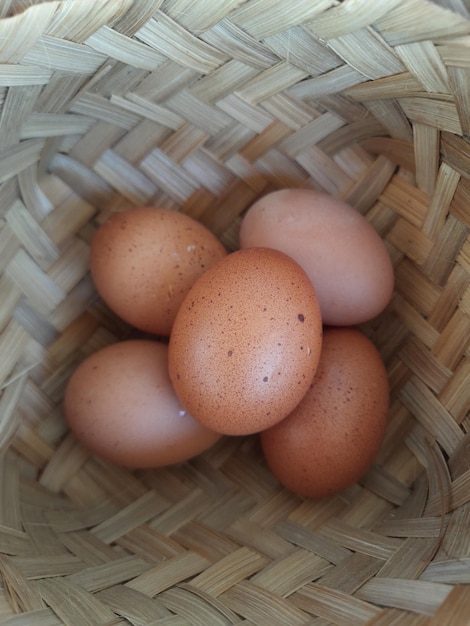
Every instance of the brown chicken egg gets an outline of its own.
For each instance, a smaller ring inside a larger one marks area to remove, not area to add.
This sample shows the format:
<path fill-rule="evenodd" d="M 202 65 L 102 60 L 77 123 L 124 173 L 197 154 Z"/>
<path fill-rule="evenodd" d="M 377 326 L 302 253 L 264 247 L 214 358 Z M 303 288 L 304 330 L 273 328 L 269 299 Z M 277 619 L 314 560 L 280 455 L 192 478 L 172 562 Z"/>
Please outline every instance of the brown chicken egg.
<path fill-rule="evenodd" d="M 394 282 L 393 268 L 389 254 L 381 238 L 368 221 L 355 209 L 336 197 L 309 189 L 283 189 L 266 195 L 253 204 L 243 218 L 240 231 L 240 248 L 262 246 L 275 248 L 289 255 L 299 263 L 308 275 L 316 290 L 324 325 L 356 325 L 367 321 L 381 313 L 391 299 Z"/>
<path fill-rule="evenodd" d="M 91 274 L 98 291 L 105 302 L 116 314 L 131 325 L 143 331 L 157 335 L 168 336 L 178 309 L 184 297 L 199 276 L 216 262 L 226 255 L 226 250 L 216 237 L 202 224 L 182 213 L 154 207 L 141 207 L 113 214 L 97 231 L 91 245 L 90 258 Z"/>
<path fill-rule="evenodd" d="M 314 380 L 304 398 L 286 419 L 261 433 L 261 444 L 268 466 L 281 483 L 291 491 L 305 497 L 320 498 L 338 493 L 359 480 L 371 466 L 379 451 L 386 431 L 389 402 L 389 388 L 386 370 L 379 353 L 374 344 L 359 330 L 352 328 L 331 327 L 324 330 L 323 343 L 319 365 Z"/>
<path fill-rule="evenodd" d="M 318 303 L 311 282 L 297 263 L 284 253 L 270 249 L 252 248 L 231 253 L 202 275 L 188 293 L 176 317 L 169 343 L 169 372 L 175 391 L 183 405 L 195 418 L 207 427 L 227 435 L 242 435 L 257 432 L 274 424 L 289 414 L 305 394 L 313 379 L 320 355 L 322 326 Z"/>
<path fill-rule="evenodd" d="M 119 465 L 137 468 L 166 466 L 181 462 L 200 454 L 220 439 L 220 435 L 206 428 L 192 418 L 180 404 L 172 388 L 168 374 L 168 345 L 159 342 L 147 340 L 129 340 L 110 345 L 96 352 L 83 361 L 68 380 L 64 401 L 64 409 L 68 423 L 78 440 L 91 451 Z"/>

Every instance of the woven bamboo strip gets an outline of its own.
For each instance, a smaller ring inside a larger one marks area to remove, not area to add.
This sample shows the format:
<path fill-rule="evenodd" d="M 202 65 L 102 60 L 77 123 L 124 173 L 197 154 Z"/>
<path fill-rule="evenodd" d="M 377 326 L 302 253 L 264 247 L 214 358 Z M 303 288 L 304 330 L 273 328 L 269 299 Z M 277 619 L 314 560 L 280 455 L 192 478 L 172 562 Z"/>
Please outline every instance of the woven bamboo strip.
<path fill-rule="evenodd" d="M 238 551 L 234 551 L 211 568 L 207 569 L 192 580 L 191 585 L 208 593 L 212 596 L 216 597 L 247 576 L 250 576 L 260 570 L 268 561 L 257 553 L 246 548 L 243 548 Z"/>
<path fill-rule="evenodd" d="M 57 579 L 43 579 L 39 584 L 39 592 L 46 602 L 63 621 L 72 624 L 105 624 L 115 619 L 114 613 L 94 596 L 78 586 L 66 581 L 62 577 Z M 77 607 L 80 607 L 77 613 Z"/>
<path fill-rule="evenodd" d="M 397 608 L 417 610 L 423 614 L 432 615 L 439 606 L 447 597 L 451 591 L 451 587 L 441 583 L 435 583 L 402 579 L 384 578 L 380 579 L 378 578 L 365 584 L 357 594 L 361 598 L 370 602 L 376 602 L 380 596 L 380 604 Z"/>
<path fill-rule="evenodd" d="M 469 600 L 468 588 L 457 587 L 452 590 L 447 598 L 430 621 L 431 626 L 437 625 L 440 621 L 443 623 L 448 622 L 450 626 L 457 625 L 461 621 L 467 619 L 468 616 Z"/>
<path fill-rule="evenodd" d="M 33 620 L 37 626 L 58 626 L 62 623 L 50 608 L 30 612 L 26 617 L 23 613 L 12 617 L 6 617 L 2 623 L 6 626 L 27 626 L 28 623 L 32 623 L 27 620 Z"/>
<path fill-rule="evenodd" d="M 378 613 L 377 609 L 368 603 L 339 591 L 324 587 L 314 583 L 310 583 L 297 593 L 295 597 L 296 605 L 308 611 L 321 616 L 328 620 L 339 623 L 343 622 L 347 619 L 352 624 L 364 624 L 369 619 Z"/>
<path fill-rule="evenodd" d="M 381 613 L 367 622 L 367 626 L 429 626 L 429 618 L 424 616 L 420 616 L 404 611 L 397 609 L 384 609 Z"/>
<path fill-rule="evenodd" d="M 271 33 L 280 30 L 279 23 L 282 27 L 282 30 L 288 29 L 289 27 L 302 22 L 312 20 L 315 16 L 328 9 L 333 3 L 329 0 L 319 0 L 314 3 L 303 0 L 296 5 L 295 10 L 290 9 L 286 6 L 281 6 L 272 0 L 266 3 L 256 2 L 252 4 L 234 11 L 232 18 L 235 23 L 248 32 L 251 36 L 262 39 Z"/>
<path fill-rule="evenodd" d="M 429 39 L 438 39 L 442 37 L 447 37 L 451 33 L 456 36 L 468 33 L 468 23 L 458 14 L 449 12 L 444 8 L 437 6 L 430 2 L 426 2 L 421 5 L 416 2 L 412 2 L 406 8 L 399 5 L 382 18 L 378 20 L 377 25 L 380 31 L 384 34 L 387 41 L 391 44 L 399 45 L 416 41 L 425 41 Z M 420 13 L 425 7 L 426 13 Z M 443 22 L 439 23 L 440 18 Z"/>
<path fill-rule="evenodd" d="M 302 625 L 308 622 L 308 614 L 274 594 L 246 581 L 235 585 L 221 596 L 228 607 L 237 613 L 257 623 L 266 623 L 275 619 L 279 620 L 289 626 Z"/>
<path fill-rule="evenodd" d="M 190 576 L 197 574 L 207 566 L 207 561 L 197 555 L 190 552 L 173 557 L 162 564 L 153 568 L 137 577 L 128 584 L 131 588 L 151 596 L 155 595 Z"/>
<path fill-rule="evenodd" d="M 171 619 L 175 617 L 158 602 L 143 593 L 136 591 L 125 585 L 120 585 L 107 588 L 96 595 L 117 614 L 129 619 L 130 622 L 149 624 L 158 623 L 159 620 Z"/>
<path fill-rule="evenodd" d="M 236 614 L 231 611 L 227 606 L 222 604 L 216 599 L 214 600 L 207 596 L 201 591 L 195 591 L 184 584 L 179 587 L 170 589 L 164 592 L 161 597 L 162 604 L 168 609 L 175 613 L 178 617 L 182 617 L 189 621 L 202 626 L 203 624 L 212 623 L 219 625 L 228 624 L 238 621 Z"/>

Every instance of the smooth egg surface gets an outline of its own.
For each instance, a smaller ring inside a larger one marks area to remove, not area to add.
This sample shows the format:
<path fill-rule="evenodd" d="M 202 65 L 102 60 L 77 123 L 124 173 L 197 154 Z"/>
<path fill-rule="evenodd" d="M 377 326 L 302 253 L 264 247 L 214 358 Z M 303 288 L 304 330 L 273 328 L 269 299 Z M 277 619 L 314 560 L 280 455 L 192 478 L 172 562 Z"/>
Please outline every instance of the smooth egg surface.
<path fill-rule="evenodd" d="M 176 394 L 193 417 L 209 428 L 228 435 L 243 435 L 257 432 L 274 424 L 287 415 L 299 402 L 312 382 L 320 355 L 322 331 L 321 317 L 315 292 L 306 274 L 296 262 L 283 253 L 272 249 L 252 248 L 231 253 L 205 273 L 194 285 L 184 300 L 175 320 L 169 343 L 169 372 Z"/>
<path fill-rule="evenodd" d="M 198 277 L 226 254 L 226 250 L 216 237 L 202 224 L 182 213 L 154 207 L 141 207 L 113 214 L 97 231 L 92 241 L 90 253 L 90 264 L 91 274 L 97 289 L 106 304 L 120 317 L 131 325 L 143 331 L 160 336 L 168 336 L 178 309 L 183 299 Z"/>
<path fill-rule="evenodd" d="M 381 447 L 387 427 L 389 403 L 389 387 L 386 369 L 375 345 L 359 330 L 352 328 L 331 327 L 324 329 L 323 343 L 320 361 L 314 380 L 304 398 L 289 416 L 283 421 L 261 433 L 261 444 L 268 466 L 281 483 L 291 491 L 304 497 L 321 498 L 338 493 L 359 480 L 372 465 Z"/>
<path fill-rule="evenodd" d="M 392 297 L 394 282 L 394 273 L 390 257 L 382 240 L 371 224 L 358 211 L 339 199 L 327 194 L 308 189 L 284 189 L 265 195 L 252 205 L 243 218 L 240 230 L 240 248 L 256 246 L 270 247 L 283 251 L 299 263 L 312 281 L 317 295 L 324 324 L 333 325 L 356 325 L 372 319 L 382 312 Z"/>
<path fill-rule="evenodd" d="M 220 435 L 206 428 L 192 418 L 180 404 L 173 390 L 168 374 L 168 345 L 150 340 L 129 340 L 116 343 L 101 349 L 84 360 L 69 379 L 64 398 L 64 408 L 67 421 L 76 438 L 92 452 L 120 465 L 137 468 L 166 466 L 181 462 L 200 454 L 220 439 Z"/>

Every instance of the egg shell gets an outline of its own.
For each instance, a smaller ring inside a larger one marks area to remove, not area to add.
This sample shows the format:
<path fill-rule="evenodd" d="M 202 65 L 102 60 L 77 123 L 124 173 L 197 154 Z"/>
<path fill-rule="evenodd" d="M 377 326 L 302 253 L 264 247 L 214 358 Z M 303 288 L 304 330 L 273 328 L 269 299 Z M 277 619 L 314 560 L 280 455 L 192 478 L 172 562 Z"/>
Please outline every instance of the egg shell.
<path fill-rule="evenodd" d="M 382 312 L 390 301 L 393 292 L 394 274 L 390 256 L 381 238 L 370 223 L 356 210 L 341 200 L 327 194 L 308 189 L 284 189 L 265 195 L 252 205 L 243 218 L 240 230 L 240 247 L 264 246 L 281 250 L 296 260 L 305 270 L 313 284 L 318 298 L 324 324 L 333 325 L 356 325 L 370 320 Z"/>
<path fill-rule="evenodd" d="M 184 300 L 175 320 L 169 343 L 169 372 L 176 393 L 188 411 L 205 426 L 227 435 L 244 435 L 260 431 L 284 418 L 299 402 L 312 382 L 318 362 L 321 348 L 322 324 L 315 292 L 305 272 L 288 256 L 276 250 L 254 248 L 231 253 L 205 273 L 194 285 Z"/>
<path fill-rule="evenodd" d="M 181 462 L 200 454 L 220 439 L 220 435 L 204 427 L 196 421 L 183 409 L 174 392 L 168 374 L 168 345 L 150 340 L 129 340 L 110 345 L 97 351 L 82 362 L 69 379 L 64 398 L 64 410 L 69 425 L 78 440 L 91 451 L 119 465 L 137 468 L 166 466 Z"/>
<path fill-rule="evenodd" d="M 184 297 L 199 276 L 226 254 L 226 250 L 216 237 L 202 224 L 182 213 L 154 207 L 140 207 L 114 214 L 98 229 L 92 241 L 90 253 L 90 264 L 91 274 L 97 289 L 106 304 L 120 317 L 131 325 L 145 332 L 168 337 L 178 309 Z"/>
<path fill-rule="evenodd" d="M 313 383 L 303 399 L 290 415 L 280 423 L 262 433 L 260 437 L 263 452 L 268 465 L 273 473 L 283 485 L 293 492 L 305 497 L 320 498 L 338 493 L 359 480 L 371 466 L 379 451 L 385 435 L 388 420 L 389 398 L 389 387 L 386 369 L 377 348 L 361 331 L 351 328 L 331 327 L 324 330 L 322 351 L 318 368 Z"/>

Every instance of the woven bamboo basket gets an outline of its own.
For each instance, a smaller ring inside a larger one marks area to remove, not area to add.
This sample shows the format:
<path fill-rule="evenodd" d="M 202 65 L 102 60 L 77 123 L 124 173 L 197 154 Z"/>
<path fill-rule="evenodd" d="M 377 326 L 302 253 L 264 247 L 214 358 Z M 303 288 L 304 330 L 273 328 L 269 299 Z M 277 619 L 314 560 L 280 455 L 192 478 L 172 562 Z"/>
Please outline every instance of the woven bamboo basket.
<path fill-rule="evenodd" d="M 296 0 L 66 0 L 51 2 L 1 0 L 0 19 L 0 623 L 5 626 L 151 626 L 273 625 L 292 626 L 464 626 L 470 624 L 470 9 L 468 0 Z M 313 187 L 345 199 L 367 217 L 384 239 L 395 267 L 396 289 L 388 309 L 362 328 L 380 349 L 391 380 L 390 428 L 375 464 L 359 484 L 334 497 L 319 501 L 304 500 L 281 488 L 262 460 L 257 436 L 227 438 L 189 463 L 157 470 L 129 471 L 99 459 L 77 444 L 65 425 L 62 403 L 65 384 L 79 362 L 96 350 L 133 332 L 106 308 L 96 293 L 88 272 L 89 243 L 97 228 L 112 212 L 139 205 L 156 205 L 190 214 L 215 232 L 230 251 L 236 249 L 239 225 L 244 212 L 259 196 L 284 187 Z"/>

